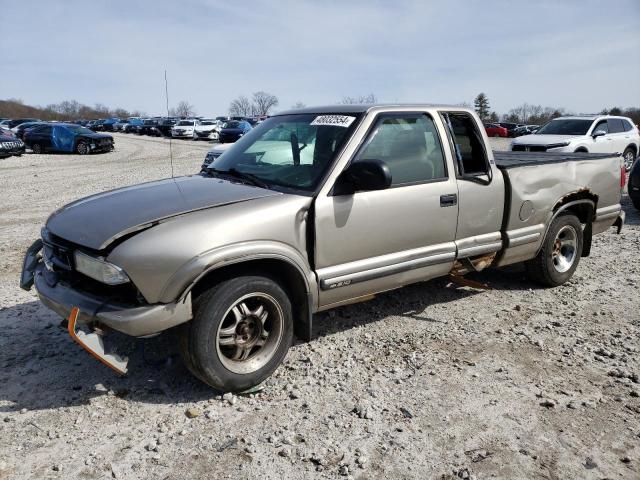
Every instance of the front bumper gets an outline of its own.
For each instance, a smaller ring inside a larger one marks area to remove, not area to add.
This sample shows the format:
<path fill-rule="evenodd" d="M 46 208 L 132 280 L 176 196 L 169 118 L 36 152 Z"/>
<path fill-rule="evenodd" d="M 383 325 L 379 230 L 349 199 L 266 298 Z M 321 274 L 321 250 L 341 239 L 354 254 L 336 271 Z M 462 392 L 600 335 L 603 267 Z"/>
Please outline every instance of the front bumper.
<path fill-rule="evenodd" d="M 79 323 L 103 325 L 128 335 L 137 337 L 155 334 L 190 320 L 192 316 L 191 294 L 176 303 L 135 306 L 126 306 L 111 304 L 106 300 L 75 290 L 66 283 L 58 278 L 57 274 L 48 270 L 38 256 L 37 243 L 29 249 L 25 258 L 21 279 L 21 286 L 26 290 L 30 289 L 31 285 L 35 285 L 37 294 L 44 305 L 64 318 L 68 318 L 74 308 L 78 308 L 77 320 Z"/>

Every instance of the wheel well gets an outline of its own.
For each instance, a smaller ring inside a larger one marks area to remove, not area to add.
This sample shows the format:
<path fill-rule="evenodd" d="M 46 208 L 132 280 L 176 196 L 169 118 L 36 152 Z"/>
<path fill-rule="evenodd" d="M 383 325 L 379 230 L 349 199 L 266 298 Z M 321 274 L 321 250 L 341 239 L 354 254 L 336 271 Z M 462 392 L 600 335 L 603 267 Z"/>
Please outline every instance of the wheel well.
<path fill-rule="evenodd" d="M 566 206 L 563 210 L 573 212 L 583 224 L 588 224 L 593 221 L 598 199 L 597 195 L 594 194 L 587 190 L 581 190 L 581 191 L 570 193 L 557 202 L 553 209 L 554 214 L 564 206 Z"/>
<path fill-rule="evenodd" d="M 294 266 L 286 261 L 275 259 L 258 259 L 224 266 L 210 271 L 197 281 L 191 290 L 193 300 L 207 290 L 219 283 L 228 279 L 248 274 L 265 276 L 277 282 L 288 294 L 292 305 L 295 335 L 303 341 L 310 341 L 312 316 L 310 303 L 305 280 L 300 271 Z"/>
<path fill-rule="evenodd" d="M 588 153 L 588 149 L 585 147 L 579 147 L 573 152 L 578 153 Z"/>
<path fill-rule="evenodd" d="M 562 198 L 553 209 L 554 215 L 564 206 L 563 212 L 569 212 L 574 214 L 585 226 L 583 232 L 583 244 L 582 257 L 589 257 L 592 243 L 592 223 L 594 219 L 596 210 L 598 197 L 587 190 L 580 191 L 572 193 Z"/>
<path fill-rule="evenodd" d="M 635 155 L 637 156 L 638 154 L 638 150 L 635 144 L 630 144 L 623 150 L 629 149 L 629 148 L 633 150 Z"/>

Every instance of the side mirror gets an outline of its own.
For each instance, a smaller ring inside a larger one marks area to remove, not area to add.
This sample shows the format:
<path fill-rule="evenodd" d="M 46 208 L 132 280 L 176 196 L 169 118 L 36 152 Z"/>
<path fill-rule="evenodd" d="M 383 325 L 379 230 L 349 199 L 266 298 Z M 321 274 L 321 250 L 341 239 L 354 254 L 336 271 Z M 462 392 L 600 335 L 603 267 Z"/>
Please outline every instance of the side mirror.
<path fill-rule="evenodd" d="M 606 135 L 606 132 L 603 130 L 597 130 L 591 134 L 594 139 L 598 137 Z"/>
<path fill-rule="evenodd" d="M 392 182 L 392 177 L 388 167 L 383 161 L 370 159 L 372 160 L 359 160 L 354 162 L 344 171 L 339 176 L 334 187 L 334 195 L 347 195 L 352 194 L 358 191 L 366 191 L 381 190 L 389 188 Z"/>

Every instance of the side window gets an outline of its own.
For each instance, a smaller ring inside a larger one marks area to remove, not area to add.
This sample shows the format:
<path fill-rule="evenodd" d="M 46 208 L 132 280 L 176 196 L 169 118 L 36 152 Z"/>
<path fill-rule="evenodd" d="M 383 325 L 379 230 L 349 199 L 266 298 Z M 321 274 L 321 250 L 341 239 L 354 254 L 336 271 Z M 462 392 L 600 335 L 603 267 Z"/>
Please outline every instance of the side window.
<path fill-rule="evenodd" d="M 474 120 L 470 115 L 463 113 L 445 113 L 443 116 L 449 128 L 453 143 L 454 153 L 458 163 L 461 174 L 477 175 L 488 174 L 489 167 L 482 137 L 477 128 Z"/>
<path fill-rule="evenodd" d="M 593 130 L 593 132 L 600 131 L 604 131 L 606 135 L 607 134 L 609 133 L 609 129 L 607 120 L 602 120 L 604 121 L 600 121 Z"/>
<path fill-rule="evenodd" d="M 624 127 L 623 123 L 621 119 L 609 119 L 608 121 L 609 133 L 620 133 L 624 131 Z"/>
<path fill-rule="evenodd" d="M 633 128 L 633 124 L 628 120 L 622 120 L 623 128 L 625 132 L 631 131 Z"/>
<path fill-rule="evenodd" d="M 52 132 L 52 127 L 50 126 L 43 126 L 41 127 L 40 127 L 36 130 L 34 130 L 34 134 L 35 133 L 43 135 L 50 135 Z"/>
<path fill-rule="evenodd" d="M 392 176 L 392 186 L 416 183 L 438 179 L 447 178 L 443 150 L 435 125 L 432 119 L 426 115 L 421 114 L 407 115 L 382 116 L 377 122 L 364 145 L 356 156 L 356 160 L 361 159 L 373 159 L 380 160 L 386 163 Z"/>

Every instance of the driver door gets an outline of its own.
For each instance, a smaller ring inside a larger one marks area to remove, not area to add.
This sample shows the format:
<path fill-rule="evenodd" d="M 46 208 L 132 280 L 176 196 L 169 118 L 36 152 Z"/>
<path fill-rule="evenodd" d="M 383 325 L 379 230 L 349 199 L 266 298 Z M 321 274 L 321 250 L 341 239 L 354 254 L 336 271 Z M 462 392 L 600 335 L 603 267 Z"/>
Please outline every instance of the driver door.
<path fill-rule="evenodd" d="M 338 195 L 333 192 L 317 198 L 315 208 L 315 265 L 319 282 L 319 302 L 321 308 L 348 302 L 353 299 L 448 273 L 452 267 L 456 250 L 455 239 L 458 213 L 456 180 L 440 138 L 446 138 L 441 122 L 424 113 L 407 113 L 379 114 L 352 160 L 380 160 L 386 163 L 391 173 L 392 183 L 389 189 Z"/>

